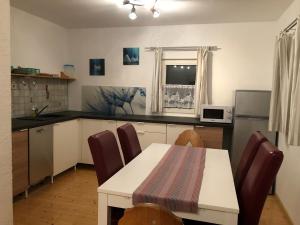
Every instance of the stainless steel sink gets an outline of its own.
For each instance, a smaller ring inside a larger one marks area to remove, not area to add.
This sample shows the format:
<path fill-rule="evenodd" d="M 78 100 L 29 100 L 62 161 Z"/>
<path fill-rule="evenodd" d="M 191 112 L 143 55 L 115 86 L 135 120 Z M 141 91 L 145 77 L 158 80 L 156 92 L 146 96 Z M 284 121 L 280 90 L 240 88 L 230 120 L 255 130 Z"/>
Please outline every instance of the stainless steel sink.
<path fill-rule="evenodd" d="M 47 114 L 43 115 L 39 115 L 38 117 L 35 118 L 57 118 L 64 117 L 64 115 L 56 114 Z"/>
<path fill-rule="evenodd" d="M 37 117 L 25 117 L 19 118 L 17 119 L 24 120 L 40 121 L 45 121 L 53 119 L 55 119 L 59 118 L 64 117 L 64 115 L 58 114 L 46 114 L 44 115 L 40 115 Z"/>

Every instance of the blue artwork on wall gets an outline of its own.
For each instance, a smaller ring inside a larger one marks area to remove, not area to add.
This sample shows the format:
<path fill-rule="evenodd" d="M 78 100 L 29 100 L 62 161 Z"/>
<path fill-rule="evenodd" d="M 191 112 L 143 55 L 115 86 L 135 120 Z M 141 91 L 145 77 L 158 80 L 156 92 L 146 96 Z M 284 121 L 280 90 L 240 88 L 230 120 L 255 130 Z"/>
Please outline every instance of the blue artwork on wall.
<path fill-rule="evenodd" d="M 104 76 L 105 74 L 105 59 L 90 59 L 90 75 L 93 76 Z"/>
<path fill-rule="evenodd" d="M 146 111 L 146 89 L 139 87 L 121 87 L 99 86 L 82 86 L 82 110 L 88 112 L 94 112 L 98 113 L 102 115 L 144 115 Z"/>
<path fill-rule="evenodd" d="M 139 48 L 123 48 L 123 65 L 139 65 Z"/>

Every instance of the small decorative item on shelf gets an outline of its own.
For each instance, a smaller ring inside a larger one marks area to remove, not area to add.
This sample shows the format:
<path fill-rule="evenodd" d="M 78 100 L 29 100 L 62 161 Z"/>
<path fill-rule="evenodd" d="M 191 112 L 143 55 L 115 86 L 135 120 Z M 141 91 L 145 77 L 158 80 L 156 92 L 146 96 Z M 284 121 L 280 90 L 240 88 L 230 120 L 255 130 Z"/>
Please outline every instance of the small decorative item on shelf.
<path fill-rule="evenodd" d="M 74 65 L 66 64 L 65 66 L 64 64 L 64 69 L 63 74 L 68 76 L 68 78 L 74 77 L 75 71 L 75 67 Z"/>
<path fill-rule="evenodd" d="M 60 73 L 60 78 L 63 79 L 67 79 L 65 80 L 73 79 L 71 77 L 63 72 Z"/>
<path fill-rule="evenodd" d="M 30 68 L 23 68 L 19 66 L 20 67 L 14 68 L 12 65 L 11 70 L 11 72 L 14 74 L 18 74 L 31 75 L 35 75 L 40 74 L 40 69 Z"/>
<path fill-rule="evenodd" d="M 49 78 L 54 77 L 56 76 L 57 77 L 59 76 L 57 75 L 45 73 L 40 73 L 39 76 L 44 77 L 51 77 Z"/>

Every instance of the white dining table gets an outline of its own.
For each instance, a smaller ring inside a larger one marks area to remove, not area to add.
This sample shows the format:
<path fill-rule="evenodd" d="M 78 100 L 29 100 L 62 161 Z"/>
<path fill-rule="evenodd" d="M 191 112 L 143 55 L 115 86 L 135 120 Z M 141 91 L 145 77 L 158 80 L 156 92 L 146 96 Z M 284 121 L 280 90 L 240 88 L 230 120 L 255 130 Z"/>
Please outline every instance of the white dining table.
<path fill-rule="evenodd" d="M 228 151 L 219 149 L 213 149 L 207 148 L 206 155 L 205 166 L 202 183 L 199 196 L 197 213 L 172 212 L 181 218 L 226 225 L 237 225 L 238 221 L 239 208 L 232 173 Z M 161 144 L 153 143 L 148 147 L 132 161 L 124 167 L 98 188 L 98 225 L 107 225 L 109 218 L 109 207 L 128 208 L 133 207 L 132 200 L 133 193 L 146 178 L 160 161 L 172 145 L 166 144 Z"/>

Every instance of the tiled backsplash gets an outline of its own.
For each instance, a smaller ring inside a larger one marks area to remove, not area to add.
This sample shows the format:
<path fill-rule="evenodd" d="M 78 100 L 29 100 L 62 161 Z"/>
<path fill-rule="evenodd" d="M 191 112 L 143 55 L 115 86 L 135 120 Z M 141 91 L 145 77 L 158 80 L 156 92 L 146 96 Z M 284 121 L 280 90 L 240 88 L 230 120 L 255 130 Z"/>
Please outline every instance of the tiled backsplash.
<path fill-rule="evenodd" d="M 43 112 L 46 113 L 68 110 L 68 81 L 55 79 L 33 78 L 19 78 L 13 77 L 11 86 L 12 92 L 12 114 L 13 118 L 32 115 L 32 107 L 34 106 L 41 110 L 44 106 L 49 105 L 47 109 Z"/>

